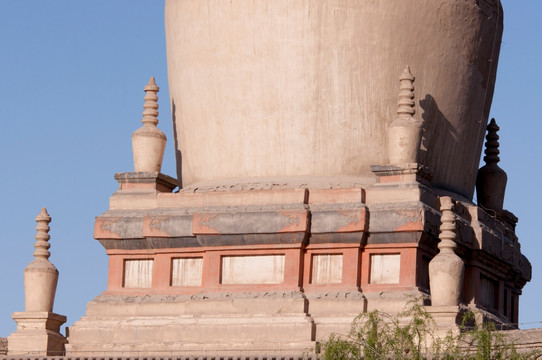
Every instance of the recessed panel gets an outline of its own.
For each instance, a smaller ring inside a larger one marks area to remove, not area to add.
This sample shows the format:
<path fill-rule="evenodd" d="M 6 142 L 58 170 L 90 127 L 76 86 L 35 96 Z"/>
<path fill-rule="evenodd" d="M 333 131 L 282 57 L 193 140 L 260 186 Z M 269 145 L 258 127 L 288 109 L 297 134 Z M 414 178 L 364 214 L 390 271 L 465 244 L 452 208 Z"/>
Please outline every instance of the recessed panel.
<path fill-rule="evenodd" d="M 311 284 L 327 284 L 340 283 L 342 282 L 342 278 L 343 258 L 342 254 L 316 254 L 312 256 L 312 261 Z"/>
<path fill-rule="evenodd" d="M 228 256 L 222 257 L 222 273 L 221 284 L 281 284 L 284 280 L 284 255 L 262 255 L 260 256 Z"/>
<path fill-rule="evenodd" d="M 203 258 L 178 258 L 176 259 L 172 259 L 172 267 L 171 286 L 201 286 L 202 280 Z"/>
<path fill-rule="evenodd" d="M 153 260 L 149 259 L 145 259 L 141 260 L 137 259 L 138 260 L 125 260 L 124 267 L 124 279 L 123 286 L 126 288 L 152 288 L 153 266 Z"/>
<path fill-rule="evenodd" d="M 398 284 L 400 280 L 400 254 L 372 254 L 370 260 L 370 284 Z"/>
<path fill-rule="evenodd" d="M 481 274 L 480 279 L 480 304 L 488 308 L 493 309 L 497 309 L 497 295 L 498 283 L 494 280 L 487 277 Z"/>

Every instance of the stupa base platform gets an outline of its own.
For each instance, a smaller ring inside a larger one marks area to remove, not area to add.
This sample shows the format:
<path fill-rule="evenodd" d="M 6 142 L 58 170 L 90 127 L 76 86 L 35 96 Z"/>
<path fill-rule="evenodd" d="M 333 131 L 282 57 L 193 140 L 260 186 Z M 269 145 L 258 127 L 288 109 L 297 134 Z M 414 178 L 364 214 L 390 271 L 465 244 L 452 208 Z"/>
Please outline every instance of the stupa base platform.
<path fill-rule="evenodd" d="M 354 318 L 367 310 L 368 306 L 375 308 L 385 306 L 391 310 L 402 311 L 407 302 L 412 300 L 412 296 L 422 293 L 413 291 L 409 297 L 403 293 L 369 294 L 370 302 L 360 291 L 310 293 L 277 291 L 256 293 L 207 293 L 171 296 L 153 295 L 139 296 L 101 295 L 88 304 L 87 315 L 70 327 L 66 356 L 89 356 L 99 354 L 114 356 L 166 355 L 170 354 L 199 355 L 255 354 L 300 355 L 314 352 L 319 342 L 326 341 L 332 333 L 347 334 Z"/>
<path fill-rule="evenodd" d="M 103 353 L 118 356 L 132 356 L 144 354 L 162 355 L 173 354 L 193 355 L 228 354 L 301 354 L 315 349 L 315 325 L 312 319 L 307 313 L 307 299 L 299 292 L 271 292 L 269 293 L 250 293 L 200 294 L 192 296 L 101 296 L 89 303 L 86 317 L 75 323 L 69 330 L 69 343 L 66 350 L 68 355 L 79 356 Z"/>
<path fill-rule="evenodd" d="M 94 234 L 109 254 L 109 274 L 107 291 L 88 304 L 87 315 L 70 328 L 67 354 L 92 354 L 117 350 L 124 356 L 151 351 L 194 354 L 215 349 L 217 354 L 242 349 L 248 353 L 293 355 L 305 353 L 334 333 L 347 334 L 353 319 L 361 313 L 377 310 L 394 315 L 403 311 L 409 301 L 429 297 L 428 263 L 436 254 L 440 222 L 439 197 L 429 185 L 430 175 L 418 164 L 373 167 L 379 182 L 365 187 L 307 188 L 201 191 L 194 189 L 171 193 L 176 180 L 158 173 L 127 173 L 115 175 L 120 185 L 110 200 L 110 209 L 96 219 Z M 530 265 L 520 253 L 512 223 L 504 223 L 490 217 L 473 204 L 458 202 L 456 208 L 459 252 L 466 260 L 463 304 L 473 308 L 481 304 L 508 322 L 517 320 L 517 297 L 524 282 L 530 275 Z M 456 328 L 458 322 L 440 314 L 441 320 Z"/>

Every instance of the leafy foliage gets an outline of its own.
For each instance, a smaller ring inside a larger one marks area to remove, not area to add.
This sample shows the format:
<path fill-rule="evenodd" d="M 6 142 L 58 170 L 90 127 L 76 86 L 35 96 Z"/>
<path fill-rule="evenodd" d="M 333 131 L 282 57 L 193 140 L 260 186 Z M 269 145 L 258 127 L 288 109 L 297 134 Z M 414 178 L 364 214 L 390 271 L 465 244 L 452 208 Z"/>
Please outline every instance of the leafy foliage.
<path fill-rule="evenodd" d="M 443 338 L 435 338 L 436 325 L 430 314 L 425 310 L 418 298 L 409 302 L 405 311 L 397 316 L 393 317 L 383 312 L 375 311 L 361 314 L 355 318 L 347 335 L 332 334 L 327 341 L 322 344 L 323 352 L 321 359 L 326 360 L 379 360 L 383 359 L 416 360 L 428 359 L 439 360 L 498 360 L 505 359 L 518 360 L 535 359 L 540 356 L 540 352 L 518 353 L 514 344 L 508 341 L 502 333 L 497 331 L 493 323 L 483 322 L 479 324 L 474 322 L 475 318 L 474 313 L 470 312 L 466 314 L 460 331 L 455 334 L 451 331 Z M 468 323 L 475 323 L 475 326 L 467 326 Z"/>

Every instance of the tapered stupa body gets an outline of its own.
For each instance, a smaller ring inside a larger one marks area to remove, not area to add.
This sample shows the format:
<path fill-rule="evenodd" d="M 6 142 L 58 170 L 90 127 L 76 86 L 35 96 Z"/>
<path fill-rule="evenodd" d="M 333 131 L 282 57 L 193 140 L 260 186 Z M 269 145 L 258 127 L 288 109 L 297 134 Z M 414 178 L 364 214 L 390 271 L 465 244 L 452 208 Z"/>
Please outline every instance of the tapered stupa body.
<path fill-rule="evenodd" d="M 281 178 L 286 185 L 300 176 L 304 185 L 319 177 L 337 178 L 348 177 L 371 178 L 370 164 L 387 164 L 387 126 L 396 118 L 397 78 L 407 63 L 416 77 L 416 113 L 424 123 L 424 136 L 419 161 L 433 171 L 433 185 L 470 197 L 473 193 L 484 132 L 479 124 L 487 121 L 492 98 L 502 31 L 502 11 L 499 0 L 479 1 L 391 1 L 387 0 L 342 2 L 326 0 L 222 1 L 194 0 L 167 0 L 165 15 L 169 82 L 176 144 L 178 176 L 184 187 L 204 182 L 233 183 L 240 179 Z"/>
<path fill-rule="evenodd" d="M 24 269 L 25 309 L 26 312 L 52 312 L 59 273 L 53 264 L 48 259 L 50 255 L 48 248 L 51 246 L 47 243 L 50 237 L 48 234 L 49 228 L 48 224 L 52 220 L 44 207 L 36 219 L 37 225 L 36 230 L 37 230 L 34 256 L 34 260 Z"/>

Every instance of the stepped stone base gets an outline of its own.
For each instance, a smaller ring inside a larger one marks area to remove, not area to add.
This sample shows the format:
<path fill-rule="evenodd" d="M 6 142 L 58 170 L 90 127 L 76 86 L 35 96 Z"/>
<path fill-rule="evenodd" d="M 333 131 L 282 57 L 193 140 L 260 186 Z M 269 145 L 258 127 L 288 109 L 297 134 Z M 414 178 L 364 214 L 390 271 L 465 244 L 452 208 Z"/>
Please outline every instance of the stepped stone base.
<path fill-rule="evenodd" d="M 68 355 L 90 356 L 102 353 L 117 356 L 126 356 L 146 354 L 163 355 L 178 353 L 194 355 L 225 354 L 301 354 L 315 348 L 314 335 L 315 328 L 313 321 L 306 313 L 307 301 L 300 292 L 285 293 L 215 294 L 191 296 L 149 296 L 137 297 L 115 296 L 101 296 L 89 303 L 86 316 L 69 328 L 69 343 L 66 350 Z"/>
<path fill-rule="evenodd" d="M 143 296 L 101 295 L 88 304 L 87 315 L 70 327 L 66 355 L 71 356 L 95 356 L 100 353 L 115 356 L 170 355 L 177 354 L 200 356 L 208 355 L 219 356 L 246 354 L 259 355 L 268 354 L 286 356 L 309 354 L 314 353 L 318 342 L 325 341 L 331 333 L 347 334 L 354 318 L 367 310 L 368 300 L 360 291 L 305 293 L 297 291 L 277 292 L 254 293 L 211 293 L 191 295 L 147 295 Z M 389 308 L 401 312 L 410 298 L 400 294 L 374 294 L 369 296 L 371 308 L 384 304 Z"/>
<path fill-rule="evenodd" d="M 66 322 L 66 316 L 48 312 L 17 312 L 12 314 L 12 318 L 17 322 L 17 330 L 8 337 L 8 350 L 7 354 L 11 356 L 16 355 L 22 355 L 55 356 L 64 355 L 64 347 L 66 340 L 59 332 L 60 326 Z"/>

